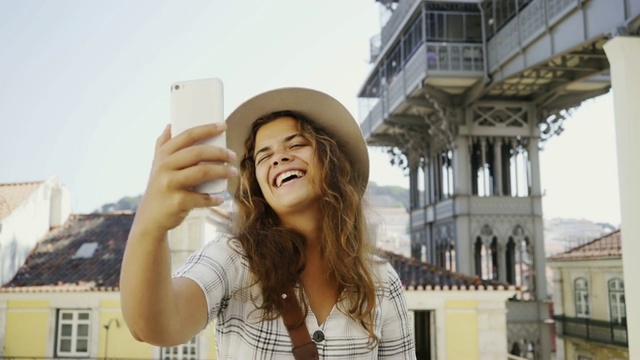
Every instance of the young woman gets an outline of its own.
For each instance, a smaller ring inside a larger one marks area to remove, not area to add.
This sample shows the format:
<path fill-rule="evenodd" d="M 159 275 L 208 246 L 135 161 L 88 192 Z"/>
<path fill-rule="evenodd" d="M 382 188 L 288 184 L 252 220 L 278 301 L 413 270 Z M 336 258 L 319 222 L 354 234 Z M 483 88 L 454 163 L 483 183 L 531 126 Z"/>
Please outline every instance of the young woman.
<path fill-rule="evenodd" d="M 212 321 L 216 320 L 218 359 L 280 359 L 293 358 L 291 337 L 283 320 L 288 305 L 296 298 L 302 310 L 302 317 L 321 359 L 416 358 L 402 287 L 394 269 L 377 257 L 368 237 L 363 210 L 363 197 L 368 181 L 369 165 L 366 145 L 356 121 L 336 99 L 318 91 L 300 88 L 283 88 L 263 93 L 245 102 L 229 116 L 226 123 L 195 128 L 172 139 L 168 128 L 158 139 L 151 176 L 131 230 L 122 266 L 121 289 L 123 315 L 132 334 L 138 339 L 152 344 L 172 346 L 186 342 Z M 220 205 L 222 199 L 190 191 L 195 184 L 217 178 L 228 178 L 235 205 L 233 232 L 211 242 L 195 254 L 175 274 L 171 274 L 166 232 L 181 223 L 192 208 Z M 228 150 L 196 144 L 201 140 L 221 135 L 226 128 Z"/>

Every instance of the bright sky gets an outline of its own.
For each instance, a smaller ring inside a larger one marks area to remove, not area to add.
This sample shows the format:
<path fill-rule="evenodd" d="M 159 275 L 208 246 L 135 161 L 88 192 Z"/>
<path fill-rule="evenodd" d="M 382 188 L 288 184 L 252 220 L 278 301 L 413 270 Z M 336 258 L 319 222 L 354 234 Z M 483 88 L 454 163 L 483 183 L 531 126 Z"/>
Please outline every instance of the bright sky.
<path fill-rule="evenodd" d="M 225 82 L 225 115 L 249 97 L 263 91 L 282 86 L 305 86 L 328 92 L 343 102 L 358 118 L 357 92 L 369 70 L 369 38 L 379 32 L 379 5 L 373 0 L 280 0 L 276 1 L 166 0 L 109 1 L 60 0 L 52 1 L 21 0 L 0 2 L 0 122 L 0 183 L 43 180 L 56 174 L 71 191 L 73 213 L 91 212 L 103 204 L 143 193 L 148 176 L 155 140 L 169 120 L 169 84 L 179 80 L 219 77 Z M 605 96 L 582 107 L 566 125 L 566 130 L 560 137 L 550 140 L 541 154 L 545 217 L 574 217 L 619 224 L 620 219 L 611 96 Z M 372 180 L 379 184 L 409 186 L 400 169 L 389 165 L 388 157 L 377 149 L 371 149 Z"/>

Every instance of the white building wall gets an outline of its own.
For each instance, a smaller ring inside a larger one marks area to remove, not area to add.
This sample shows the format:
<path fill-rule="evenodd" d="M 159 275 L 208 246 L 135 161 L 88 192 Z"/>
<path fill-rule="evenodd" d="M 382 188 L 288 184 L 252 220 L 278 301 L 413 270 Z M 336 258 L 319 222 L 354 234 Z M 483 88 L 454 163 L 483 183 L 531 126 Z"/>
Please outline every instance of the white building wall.
<path fill-rule="evenodd" d="M 8 216 L 1 220 L 0 239 L 0 280 L 2 284 L 11 280 L 30 252 L 41 238 L 49 231 L 52 226 L 59 226 L 67 220 L 70 212 L 70 198 L 68 190 L 62 185 L 57 177 L 54 176 L 48 179 Z M 57 201 L 52 203 L 52 193 Z M 54 210 L 52 204 L 56 205 Z"/>
<path fill-rule="evenodd" d="M 477 316 L 477 332 L 479 349 L 478 360 L 507 359 L 507 322 L 506 315 L 507 311 L 506 304 L 507 299 L 515 295 L 515 290 L 488 290 L 437 289 L 433 290 L 410 290 L 404 291 L 409 311 L 424 310 L 430 310 L 435 312 L 435 328 L 431 330 L 435 333 L 435 358 L 439 360 L 449 359 L 446 352 L 446 340 L 445 336 L 447 332 L 446 316 L 447 312 L 447 301 L 473 301 L 476 305 L 475 311 Z"/>
<path fill-rule="evenodd" d="M 640 168 L 637 163 L 640 156 L 640 146 L 638 139 L 640 132 L 640 123 L 638 119 L 638 94 L 640 90 L 640 71 L 637 65 L 640 57 L 640 37 L 628 37 L 618 36 L 606 43 L 604 48 L 611 65 L 611 70 L 614 105 L 619 179 L 621 208 L 623 260 L 625 284 L 633 284 L 636 276 L 640 271 L 640 263 L 637 259 L 640 252 L 640 223 L 637 219 L 640 208 L 640 191 L 638 185 L 640 181 Z M 634 359 L 640 358 L 640 299 L 640 286 L 629 286 L 624 288 L 627 304 L 629 358 Z"/>

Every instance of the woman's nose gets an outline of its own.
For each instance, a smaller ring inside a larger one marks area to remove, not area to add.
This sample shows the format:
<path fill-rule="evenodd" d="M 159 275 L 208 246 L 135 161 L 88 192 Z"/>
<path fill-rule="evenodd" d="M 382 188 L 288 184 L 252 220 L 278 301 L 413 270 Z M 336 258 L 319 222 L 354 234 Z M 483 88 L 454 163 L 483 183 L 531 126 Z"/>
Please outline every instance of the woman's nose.
<path fill-rule="evenodd" d="M 290 161 L 291 159 L 290 155 L 287 154 L 283 152 L 279 152 L 273 156 L 273 164 L 274 166 L 280 164 L 280 163 L 284 163 Z"/>

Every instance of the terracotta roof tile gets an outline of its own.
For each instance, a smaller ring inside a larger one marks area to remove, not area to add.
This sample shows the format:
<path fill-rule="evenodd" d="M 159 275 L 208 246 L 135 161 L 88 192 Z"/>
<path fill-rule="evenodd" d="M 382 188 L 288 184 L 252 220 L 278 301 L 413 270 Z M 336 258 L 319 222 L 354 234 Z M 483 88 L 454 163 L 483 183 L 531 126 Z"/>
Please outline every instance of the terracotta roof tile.
<path fill-rule="evenodd" d="M 10 183 L 0 184 L 0 220 L 6 217 L 31 195 L 37 188 L 43 184 L 42 180 L 37 182 L 32 182 Z"/>
<path fill-rule="evenodd" d="M 620 230 L 616 230 L 616 231 L 587 243 L 571 249 L 566 252 L 555 255 L 548 258 L 549 261 L 560 260 L 602 259 L 621 258 L 622 245 L 621 240 L 621 234 Z"/>
<path fill-rule="evenodd" d="M 122 258 L 128 235 L 133 219 L 134 214 L 91 214 L 87 215 L 72 215 L 62 227 L 52 230 L 42 239 L 12 280 L 0 288 L 2 292 L 112 291 L 117 291 Z M 405 289 L 491 289 L 512 288 L 507 284 L 459 274 L 425 263 L 388 252 L 381 253 L 392 265 L 399 275 Z"/>
<path fill-rule="evenodd" d="M 98 287 L 118 287 L 120 267 L 126 241 L 133 219 L 133 214 L 92 214 L 88 215 L 72 215 L 62 227 L 50 231 L 36 246 L 12 280 L 2 288 L 27 287 L 68 286 L 72 285 Z M 83 245 L 93 243 L 98 245 L 85 245 L 82 252 L 77 252 Z"/>
<path fill-rule="evenodd" d="M 512 288 L 509 284 L 497 281 L 489 280 L 484 280 L 476 276 L 469 276 L 457 273 L 411 258 L 407 258 L 401 255 L 385 252 L 384 255 L 390 262 L 398 274 L 402 283 L 405 288 L 421 288 L 425 289 L 430 288 L 471 289 L 491 289 Z"/>

